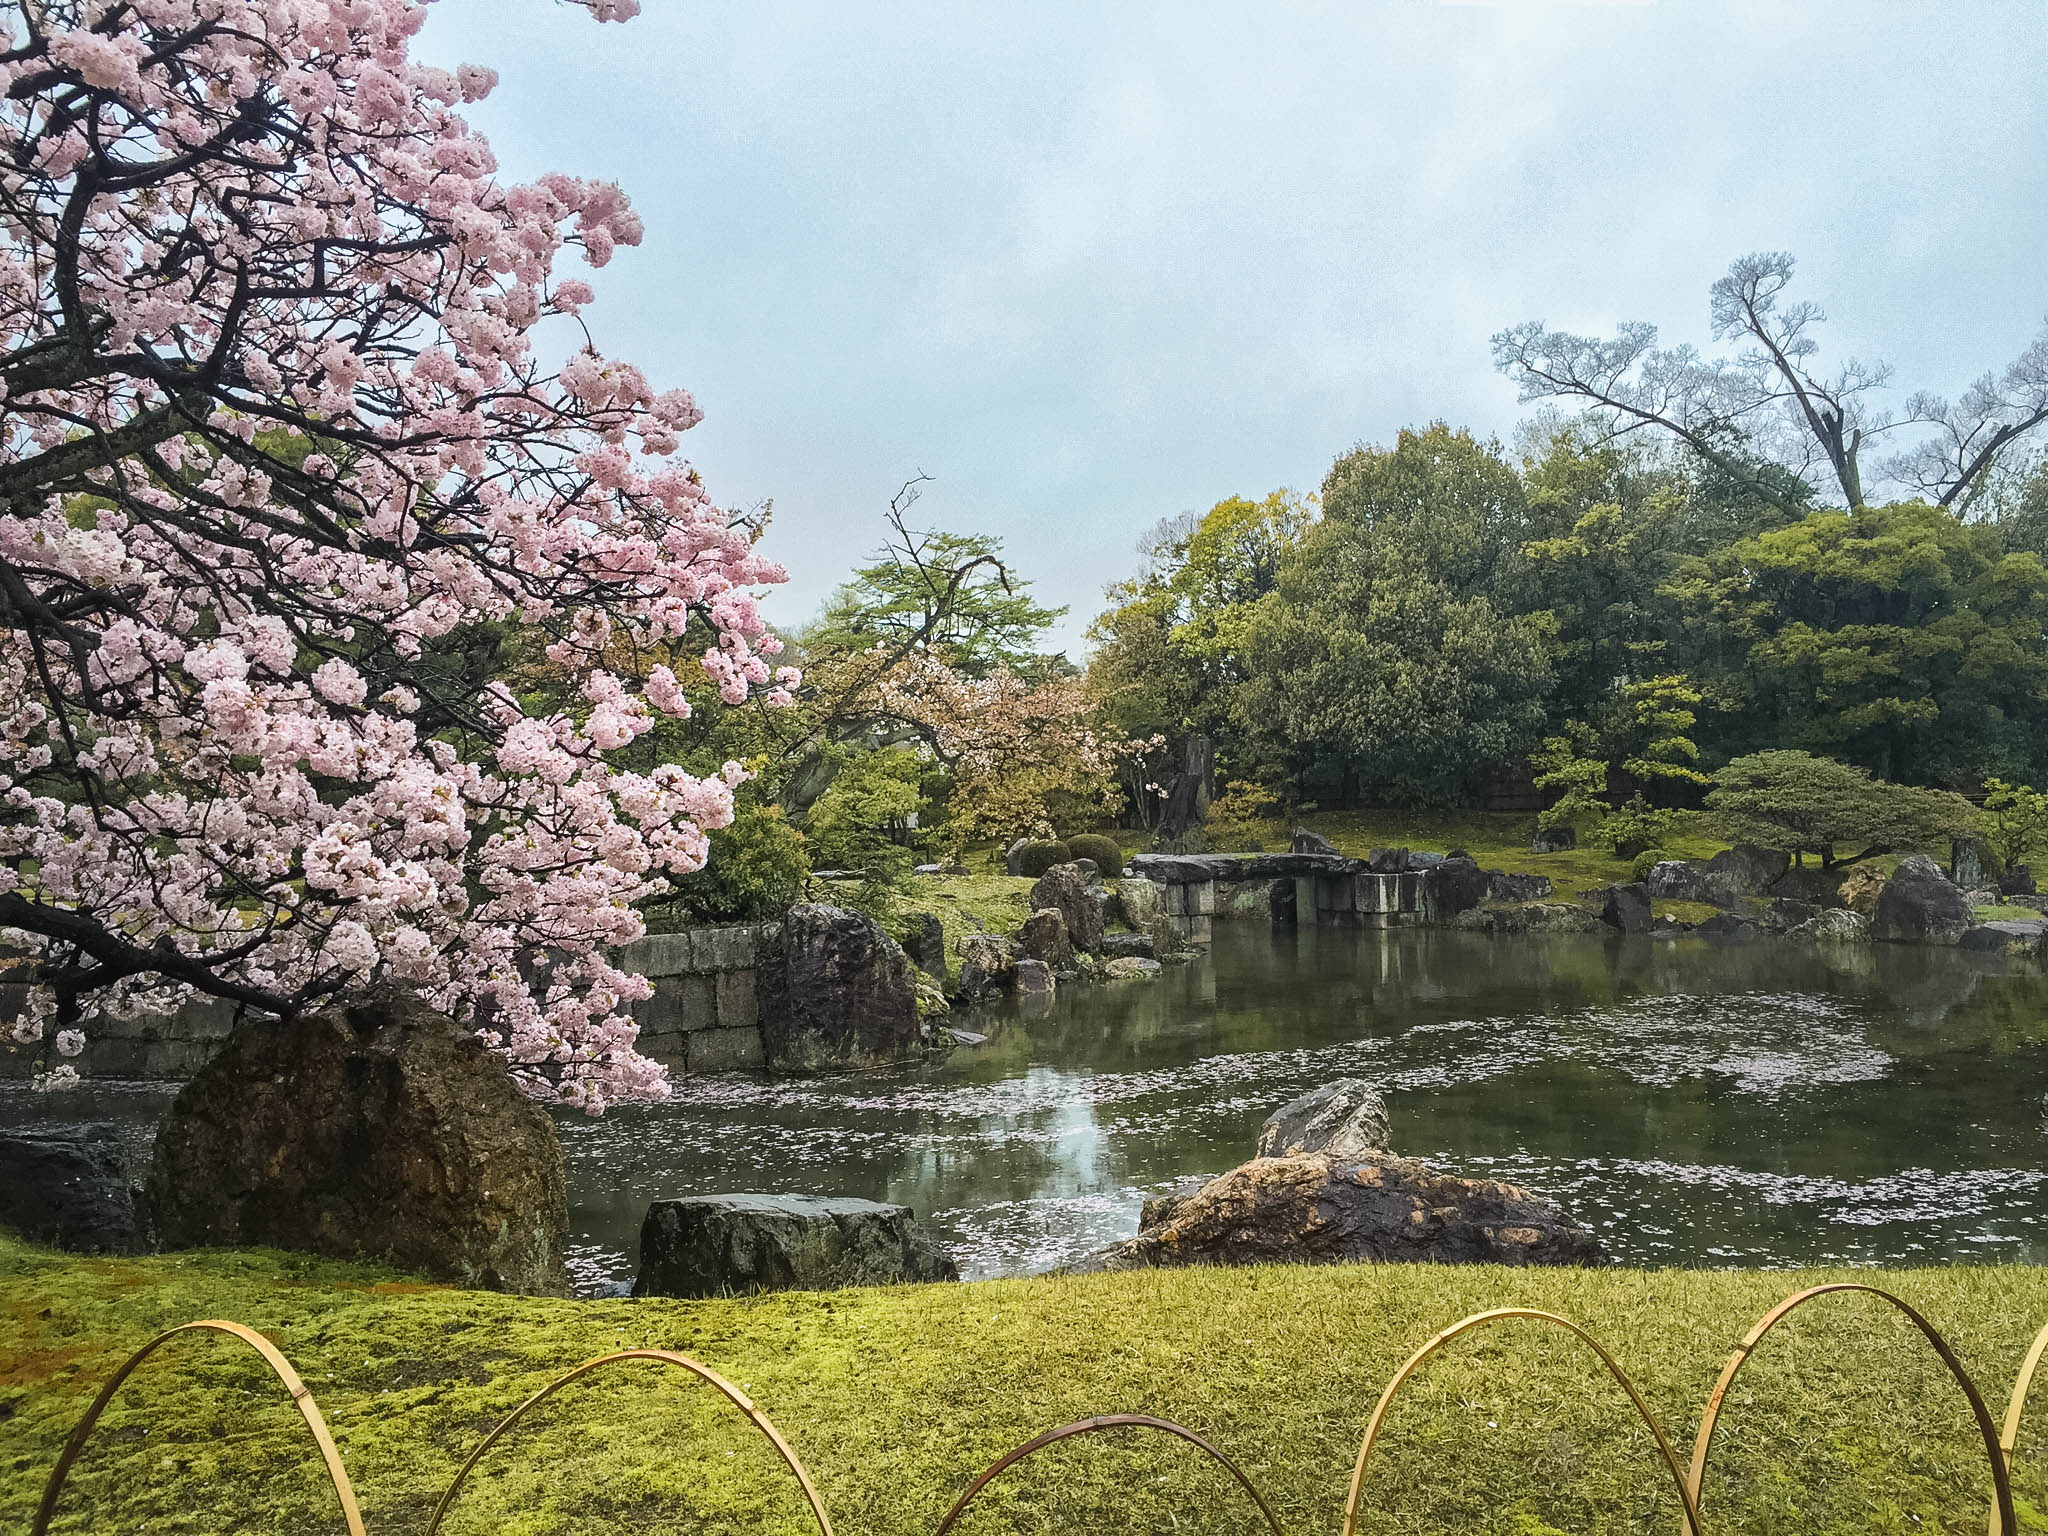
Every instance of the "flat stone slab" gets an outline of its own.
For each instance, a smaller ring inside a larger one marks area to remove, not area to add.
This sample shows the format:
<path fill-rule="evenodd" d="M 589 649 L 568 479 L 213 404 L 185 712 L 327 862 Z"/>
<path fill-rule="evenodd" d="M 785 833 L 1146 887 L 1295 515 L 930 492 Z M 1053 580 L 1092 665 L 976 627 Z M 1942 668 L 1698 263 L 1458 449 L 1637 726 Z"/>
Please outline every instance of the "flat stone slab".
<path fill-rule="evenodd" d="M 1961 937 L 1958 947 L 1971 951 L 2000 953 L 2012 944 L 2036 945 L 2048 929 L 2048 919 L 2012 919 L 1994 921 L 1970 927 Z"/>
<path fill-rule="evenodd" d="M 643 1223 L 636 1296 L 702 1297 L 785 1289 L 826 1290 L 854 1286 L 958 1280 L 957 1267 L 917 1221 L 910 1208 L 854 1198 L 754 1193 L 689 1196 L 654 1202 Z"/>
<path fill-rule="evenodd" d="M 1167 884 L 1187 884 L 1213 880 L 1242 881 L 1321 874 L 1336 876 L 1371 873 L 1369 861 L 1331 854 L 1299 853 L 1239 855 L 1196 855 L 1140 854 L 1129 859 L 1129 874 Z"/>

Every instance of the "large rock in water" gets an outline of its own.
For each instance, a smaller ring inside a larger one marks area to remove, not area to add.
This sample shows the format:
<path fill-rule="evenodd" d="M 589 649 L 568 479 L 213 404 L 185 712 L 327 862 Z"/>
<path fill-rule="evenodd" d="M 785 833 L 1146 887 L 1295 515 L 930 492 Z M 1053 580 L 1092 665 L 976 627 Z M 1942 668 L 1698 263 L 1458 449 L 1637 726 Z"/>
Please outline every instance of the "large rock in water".
<path fill-rule="evenodd" d="M 918 1224 L 911 1209 L 859 1199 L 759 1194 L 726 1194 L 657 1201 L 649 1209 L 642 1228 L 640 1266 L 634 1289 L 635 1296 L 703 1297 L 781 1289 L 823 1290 L 852 1286 L 958 1280 L 957 1266 Z"/>
<path fill-rule="evenodd" d="M 1424 915 L 1432 922 L 1447 923 L 1459 914 L 1479 906 L 1490 895 L 1492 876 L 1467 855 L 1450 857 L 1423 873 L 1420 902 Z"/>
<path fill-rule="evenodd" d="M 1606 887 L 1602 892 L 1602 921 L 1626 934 L 1641 934 L 1649 932 L 1652 925 L 1653 911 L 1650 889 L 1646 883 L 1633 882 Z"/>
<path fill-rule="evenodd" d="M 1508 1184 L 1444 1175 L 1417 1161 L 1384 1154 L 1345 1159 L 1324 1154 L 1253 1160 L 1213 1180 L 1195 1194 L 1166 1204 L 1166 1219 L 1094 1256 L 1085 1268 L 1116 1270 L 1194 1264 L 1325 1263 L 1364 1260 L 1548 1265 L 1597 1264 L 1604 1259 L 1597 1237 L 1571 1220 L 1555 1203 Z"/>
<path fill-rule="evenodd" d="M 1901 861 L 1878 894 L 1871 929 L 1873 939 L 1955 946 L 1975 921 L 1975 912 L 1966 893 L 1947 879 L 1938 865 L 1925 855 L 1912 855 Z"/>
<path fill-rule="evenodd" d="M 249 1023 L 182 1089 L 158 1132 L 147 1202 L 156 1233 L 165 1246 L 268 1246 L 379 1260 L 441 1280 L 474 1287 L 540 1294 L 565 1294 L 566 1195 L 562 1156 L 553 1124 L 540 1106 L 518 1092 L 502 1065 L 468 1032 L 407 998 L 380 998 L 310 1018 Z"/>
<path fill-rule="evenodd" d="M 1047 907 L 1033 912 L 1020 928 L 1017 938 L 1024 958 L 1042 961 L 1055 970 L 1067 965 L 1072 957 L 1072 946 L 1065 921 L 1059 909 Z"/>
<path fill-rule="evenodd" d="M 914 1058 L 923 1051 L 924 1033 L 917 1010 L 915 977 L 908 957 L 878 924 L 862 913 L 827 905 L 806 903 L 791 907 L 782 923 L 780 939 L 756 972 L 764 1061 L 772 1068 L 812 1070 L 869 1066 Z"/>
<path fill-rule="evenodd" d="M 1035 884 L 1030 894 L 1032 909 L 1057 908 L 1065 921 L 1069 939 L 1077 950 L 1092 954 L 1100 951 L 1103 926 L 1102 907 L 1091 888 L 1087 873 L 1077 864 L 1067 863 L 1051 867 Z"/>
<path fill-rule="evenodd" d="M 87 1124 L 0 1134 L 0 1222 L 33 1242 L 75 1251 L 133 1252 L 144 1246 L 117 1129 L 109 1124 Z"/>
<path fill-rule="evenodd" d="M 1385 1101 L 1377 1089 L 1360 1078 L 1343 1078 L 1318 1087 L 1284 1104 L 1263 1122 L 1256 1145 L 1256 1157 L 1275 1158 L 1325 1152 L 1335 1157 L 1364 1156 L 1388 1151 L 1390 1144 L 1390 1125 Z"/>

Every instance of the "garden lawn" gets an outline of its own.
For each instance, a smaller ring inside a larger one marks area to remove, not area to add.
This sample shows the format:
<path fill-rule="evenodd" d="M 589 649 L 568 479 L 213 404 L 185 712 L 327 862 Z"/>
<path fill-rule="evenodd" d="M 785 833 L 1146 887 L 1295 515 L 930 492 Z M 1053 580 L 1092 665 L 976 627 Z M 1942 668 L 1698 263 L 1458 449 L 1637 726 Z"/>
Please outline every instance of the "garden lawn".
<path fill-rule="evenodd" d="M 418 1533 L 454 1469 L 498 1418 L 564 1366 L 626 1345 L 680 1348 L 726 1374 L 772 1416 L 810 1467 L 841 1536 L 924 1536 L 977 1471 L 1037 1431 L 1097 1412 L 1143 1412 L 1184 1422 L 1239 1459 L 1291 1533 L 1336 1532 L 1357 1441 L 1383 1383 L 1439 1326 L 1483 1307 L 1533 1303 L 1581 1320 L 1619 1357 L 1686 1453 L 1696 1418 L 1726 1351 L 1759 1312 L 1816 1273 L 1537 1271 L 1412 1266 L 1176 1271 L 710 1301 L 539 1301 L 422 1287 L 376 1270 L 252 1251 L 83 1261 L 0 1240 L 0 1530 L 24 1530 L 63 1438 L 107 1373 L 156 1330 L 195 1317 L 232 1317 L 266 1331 L 301 1371 L 332 1425 L 374 1533 Z M 1731 1397 L 1705 1499 L 1709 1530 L 1752 1533 L 1983 1531 L 1989 1479 L 1961 1398 L 1902 1318 L 1853 1296 L 1817 1302 L 1764 1342 Z M 1516 1323 L 1453 1343 L 1394 1410 L 1368 1487 L 1367 1532 L 1678 1531 L 1677 1505 L 1646 1435 L 1592 1358 L 1537 1324 Z M 444 1528 L 458 1533 L 806 1531 L 793 1486 L 745 1420 L 680 1374 L 632 1363 L 575 1383 L 488 1455 Z M 65 1498 L 58 1530 L 308 1533 L 338 1529 L 297 1417 L 251 1355 L 227 1339 L 189 1336 L 151 1359 L 114 1401 Z M 1126 1428 L 1063 1443 L 1000 1480 L 962 1531 L 1251 1532 L 1250 1511 L 1225 1479 L 1180 1442 Z M 2048 1315 L 2048 1269 L 1960 1268 L 1858 1276 L 1898 1289 L 1946 1331 L 1999 1414 L 2027 1342 Z M 2021 1440 L 2018 1479 L 2034 1530 L 2048 1485 L 2039 1435 Z"/>

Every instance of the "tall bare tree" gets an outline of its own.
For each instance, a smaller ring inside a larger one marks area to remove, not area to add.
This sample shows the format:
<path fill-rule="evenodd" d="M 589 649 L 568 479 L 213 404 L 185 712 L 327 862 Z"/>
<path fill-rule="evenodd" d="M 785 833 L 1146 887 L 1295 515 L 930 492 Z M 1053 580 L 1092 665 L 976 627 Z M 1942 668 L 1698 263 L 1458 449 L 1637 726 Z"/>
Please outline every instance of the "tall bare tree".
<path fill-rule="evenodd" d="M 1495 365 L 1520 385 L 1520 399 L 1576 402 L 1617 438 L 1649 427 L 1673 434 L 1709 461 L 1773 499 L 1789 501 L 1788 488 L 1760 467 L 1779 464 L 1824 493 L 1832 486 L 1850 508 L 1866 503 L 1865 449 L 1881 443 L 1891 450 L 1870 465 L 1872 484 L 1888 483 L 1962 513 L 1985 491 L 2002 459 L 2048 418 L 2048 328 L 2002 372 L 1986 371 L 1953 401 L 1926 391 L 1912 393 L 1898 410 L 1883 408 L 1872 398 L 1893 381 L 1890 365 L 1848 360 L 1830 372 L 1819 366 L 1815 330 L 1826 316 L 1817 304 L 1784 300 L 1796 265 L 1788 252 L 1745 254 L 1709 290 L 1713 338 L 1739 348 L 1730 355 L 1706 357 L 1690 344 L 1661 349 L 1655 325 L 1626 322 L 1607 340 L 1552 330 L 1535 320 L 1502 331 L 1492 339 Z"/>

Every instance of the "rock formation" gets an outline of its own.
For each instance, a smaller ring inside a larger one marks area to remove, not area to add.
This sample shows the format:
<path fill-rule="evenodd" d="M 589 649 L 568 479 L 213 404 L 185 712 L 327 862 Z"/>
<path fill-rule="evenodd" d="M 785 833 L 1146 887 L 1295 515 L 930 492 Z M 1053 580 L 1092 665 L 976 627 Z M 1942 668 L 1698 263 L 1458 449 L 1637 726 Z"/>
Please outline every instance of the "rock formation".
<path fill-rule="evenodd" d="M 651 1205 L 643 1223 L 635 1296 L 701 1297 L 785 1289 L 828 1290 L 842 1287 L 958 1280 L 957 1266 L 919 1224 L 910 1208 L 860 1199 L 761 1194 L 725 1194 L 662 1200 Z"/>
<path fill-rule="evenodd" d="M 502 1065 L 468 1032 L 412 1001 L 395 995 L 292 1022 L 265 1020 L 243 1025 L 225 1048 L 182 1089 L 158 1132 L 147 1202 L 156 1234 L 165 1246 L 268 1246 L 384 1261 L 429 1277 L 478 1288 L 545 1294 L 565 1293 L 566 1195 L 561 1149 L 547 1112 L 517 1090 Z"/>

